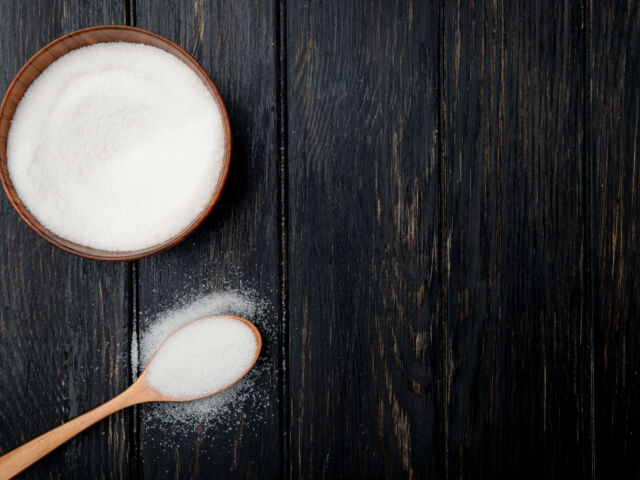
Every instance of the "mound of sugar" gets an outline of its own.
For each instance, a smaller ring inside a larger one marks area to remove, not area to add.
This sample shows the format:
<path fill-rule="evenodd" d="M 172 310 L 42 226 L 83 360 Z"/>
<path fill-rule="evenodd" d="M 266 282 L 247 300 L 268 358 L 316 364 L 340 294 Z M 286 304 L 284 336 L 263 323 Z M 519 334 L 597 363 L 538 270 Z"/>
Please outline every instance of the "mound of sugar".
<path fill-rule="evenodd" d="M 174 56 L 156 47 L 122 42 L 99 43 L 74 50 L 55 61 L 30 85 L 15 111 L 7 139 L 7 157 L 9 174 L 19 196 L 30 212 L 48 229 L 67 240 L 94 248 L 113 251 L 137 250 L 154 246 L 168 240 L 188 227 L 207 206 L 215 190 L 223 169 L 225 140 L 222 114 L 214 98 L 203 82 L 189 67 Z"/>
<path fill-rule="evenodd" d="M 236 381 L 252 364 L 256 354 L 257 344 L 253 331 L 245 323 L 231 317 L 221 316 L 206 318 L 189 323 L 171 336 L 163 343 L 147 369 L 147 381 L 155 390 L 164 395 L 173 398 L 195 397 L 218 391 Z"/>

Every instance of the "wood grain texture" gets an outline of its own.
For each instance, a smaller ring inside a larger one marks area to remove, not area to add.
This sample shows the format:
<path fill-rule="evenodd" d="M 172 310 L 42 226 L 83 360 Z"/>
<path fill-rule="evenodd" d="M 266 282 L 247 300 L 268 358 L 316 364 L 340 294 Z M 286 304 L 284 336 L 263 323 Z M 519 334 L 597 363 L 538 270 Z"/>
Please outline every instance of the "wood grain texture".
<path fill-rule="evenodd" d="M 591 90 L 589 99 L 592 206 L 591 236 L 593 244 L 593 266 L 594 278 L 592 303 L 595 339 L 595 422 L 596 472 L 598 477 L 640 478 L 640 462 L 637 455 L 640 450 L 640 373 L 640 313 L 638 309 L 640 294 L 640 217 L 638 211 L 640 204 L 640 71 L 640 7 L 639 1 L 599 2 L 590 1 L 588 16 L 591 27 L 589 33 L 589 66 Z"/>
<path fill-rule="evenodd" d="M 249 286 L 261 293 L 275 309 L 278 304 L 278 259 L 275 107 L 276 101 L 274 5 L 270 2 L 177 0 L 173 1 L 138 1 L 136 5 L 136 25 L 153 30 L 176 42 L 192 54 L 211 75 L 220 92 L 229 112 L 233 143 L 230 175 L 219 203 L 203 226 L 181 245 L 163 254 L 139 262 L 139 307 L 141 312 L 157 310 L 157 306 L 207 285 L 209 289 Z M 151 418 L 148 409 L 142 408 L 140 453 L 142 475 L 148 478 L 178 477 L 183 478 L 275 478 L 280 476 L 280 434 L 278 392 L 279 345 L 267 338 L 260 361 L 270 366 L 255 388 L 259 395 L 268 399 L 263 407 L 241 406 L 229 418 L 203 425 L 184 436 L 174 435 Z"/>
<path fill-rule="evenodd" d="M 447 350 L 448 472 L 450 478 L 544 478 L 587 477 L 591 475 L 589 323 L 582 314 L 585 246 L 583 97 L 584 42 L 581 29 L 582 11 L 580 2 L 457 2 L 446 2 L 445 21 L 443 103 L 445 148 L 441 198 L 446 202 L 444 267 L 447 280 Z"/>
<path fill-rule="evenodd" d="M 117 394 L 129 384 L 129 332 L 143 326 L 151 313 L 196 290 L 249 286 L 261 293 L 288 320 L 266 337 L 262 362 L 268 372 L 255 387 L 265 405 L 245 405 L 224 421 L 207 423 L 183 434 L 164 427 L 146 406 L 116 415 L 90 429 L 25 473 L 24 478 L 609 478 L 640 478 L 640 413 L 639 249 L 640 7 L 638 0 L 553 2 L 371 0 L 367 2 L 183 0 L 0 2 L 0 87 L 5 88 L 23 63 L 39 48 L 63 33 L 93 24 L 131 22 L 170 38 L 191 53 L 210 73 L 228 107 L 234 146 L 229 179 L 220 201 L 202 227 L 177 248 L 130 265 L 89 262 L 61 252 L 40 239 L 19 219 L 4 196 L 0 202 L 0 454 Z"/>
<path fill-rule="evenodd" d="M 35 235 L 14 211 L 3 194 L 0 203 L 0 361 L 0 453 L 5 452 L 114 396 L 129 385 L 129 367 L 128 266 L 124 264 L 106 264 L 87 261 L 60 251 Z M 75 1 L 55 2 L 44 1 L 24 2 L 3 1 L 0 5 L 0 54 L 3 67 L 0 73 L 0 89 L 4 92 L 19 69 L 37 50 L 64 33 L 95 24 L 124 22 L 124 14 L 122 1 L 102 2 L 99 7 Z M 119 413 L 100 423 L 49 456 L 24 474 L 24 478 L 127 478 L 130 445 L 128 441 L 129 413 Z"/>
<path fill-rule="evenodd" d="M 383 1 L 363 2 L 287 2 L 288 138 L 290 238 L 289 268 L 290 282 L 290 478 L 441 478 L 443 463 L 439 445 L 438 372 L 439 365 L 437 185 L 437 18 L 434 4 L 427 2 Z"/>

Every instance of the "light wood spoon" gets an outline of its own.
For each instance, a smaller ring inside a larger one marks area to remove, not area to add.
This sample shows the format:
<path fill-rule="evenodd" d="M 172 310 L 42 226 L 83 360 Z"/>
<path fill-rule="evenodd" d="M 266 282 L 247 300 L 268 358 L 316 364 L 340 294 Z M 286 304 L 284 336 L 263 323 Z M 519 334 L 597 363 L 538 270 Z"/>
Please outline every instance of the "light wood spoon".
<path fill-rule="evenodd" d="M 261 335 L 253 323 L 243 318 L 225 315 L 221 317 L 232 318 L 247 325 L 254 334 L 256 342 L 256 351 L 252 362 L 248 368 L 236 379 L 227 385 L 215 391 L 194 397 L 173 398 L 163 395 L 152 388 L 147 380 L 147 373 L 155 357 L 166 341 L 183 328 L 203 319 L 198 319 L 188 323 L 176 331 L 164 341 L 156 351 L 145 369 L 134 383 L 122 393 L 94 409 L 42 435 L 13 450 L 0 458 L 0 480 L 9 479 L 21 472 L 90 426 L 104 418 L 124 408 L 138 404 L 157 401 L 191 401 L 218 393 L 232 386 L 248 373 L 254 365 L 259 355 L 262 345 Z"/>

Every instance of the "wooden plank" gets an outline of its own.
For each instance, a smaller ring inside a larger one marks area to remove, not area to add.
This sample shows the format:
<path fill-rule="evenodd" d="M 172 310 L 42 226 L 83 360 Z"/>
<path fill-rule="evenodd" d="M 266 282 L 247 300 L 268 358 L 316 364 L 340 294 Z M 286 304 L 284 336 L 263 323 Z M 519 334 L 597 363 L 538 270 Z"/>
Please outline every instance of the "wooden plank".
<path fill-rule="evenodd" d="M 0 204 L 0 373 L 0 455 L 24 442 L 107 400 L 129 385 L 129 268 L 127 264 L 114 264 L 86 261 L 58 250 L 38 237 L 20 219 L 2 193 Z M 30 2 L 1 2 L 0 7 L 0 54 L 3 67 L 0 73 L 0 89 L 3 93 L 19 69 L 37 50 L 64 33 L 96 24 L 125 22 L 124 1 L 103 2 L 100 6 L 74 1 L 52 2 L 42 0 Z M 113 416 L 82 434 L 26 472 L 24 478 L 112 477 L 125 478 L 128 474 L 130 413 L 124 412 Z"/>
<path fill-rule="evenodd" d="M 227 1 L 206 0 L 193 2 L 188 0 L 160 1 L 137 1 L 137 25 L 157 32 L 175 41 L 190 52 L 212 76 L 228 109 L 233 139 L 231 170 L 221 201 L 201 228 L 181 245 L 165 253 L 139 263 L 139 306 L 141 311 L 157 310 L 155 306 L 199 288 L 203 283 L 219 289 L 224 285 L 239 287 L 244 283 L 254 288 L 270 302 L 275 312 L 278 304 L 278 265 L 276 135 L 275 109 L 276 99 L 274 6 L 271 2 Z M 261 360 L 271 367 L 255 386 L 257 394 L 267 399 L 266 405 L 257 412 L 251 404 L 239 405 L 232 419 L 206 424 L 185 436 L 177 436 L 162 428 L 142 408 L 140 454 L 145 478 L 163 478 L 169 475 L 184 478 L 213 478 L 229 476 L 236 478 L 271 478 L 280 476 L 280 439 L 278 391 L 279 347 L 270 336 Z"/>
<path fill-rule="evenodd" d="M 437 185 L 437 19 L 435 2 L 385 1 L 361 2 L 327 2 L 293 1 L 287 3 L 288 137 L 290 235 L 290 370 L 291 429 L 290 476 L 294 478 L 440 478 L 443 467 L 439 427 L 438 392 L 439 362 Z"/>
<path fill-rule="evenodd" d="M 519 2 L 461 1 L 445 2 L 444 23 L 444 163 L 441 195 L 445 202 L 446 245 L 445 258 L 447 286 L 447 358 L 448 468 L 449 478 L 538 478 L 590 476 L 592 462 L 590 416 L 589 316 L 583 314 L 585 237 L 583 100 L 585 93 L 582 6 L 579 2 Z"/>
<path fill-rule="evenodd" d="M 640 73 L 640 5 L 639 1 L 599 2 L 590 1 L 588 16 L 591 26 L 589 33 L 589 70 L 591 89 L 589 108 L 590 126 L 590 155 L 592 199 L 593 285 L 592 301 L 595 341 L 595 419 L 596 471 L 598 478 L 617 472 L 617 478 L 640 478 L 640 464 L 637 457 L 640 450 L 640 413 L 638 409 L 640 398 L 640 314 L 638 306 L 640 295 L 640 219 L 638 213 L 640 206 Z"/>

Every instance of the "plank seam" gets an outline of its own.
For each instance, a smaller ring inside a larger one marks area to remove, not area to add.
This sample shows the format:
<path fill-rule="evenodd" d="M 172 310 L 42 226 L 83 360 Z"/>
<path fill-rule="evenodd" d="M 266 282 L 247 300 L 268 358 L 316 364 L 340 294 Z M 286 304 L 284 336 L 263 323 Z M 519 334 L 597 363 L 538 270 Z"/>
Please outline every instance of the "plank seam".
<path fill-rule="evenodd" d="M 124 14 L 125 18 L 124 21 L 125 25 L 131 25 L 131 15 L 130 6 L 131 0 L 123 0 L 124 2 Z"/>
<path fill-rule="evenodd" d="M 136 26 L 136 4 L 135 0 L 124 0 L 125 20 L 125 24 L 129 26 Z"/>
<path fill-rule="evenodd" d="M 129 355 L 130 380 L 133 384 L 139 374 L 140 357 L 139 356 L 139 348 L 133 349 L 131 347 L 133 343 L 139 346 L 139 292 L 138 261 L 129 262 L 129 297 L 130 301 L 129 310 L 129 338 L 130 342 Z M 129 474 L 131 478 L 139 478 L 140 442 L 140 409 L 138 405 L 134 405 L 130 413 L 131 417 L 129 424 Z M 135 359 L 131 358 L 133 351 L 137 351 L 138 357 Z M 135 360 L 136 369 L 132 368 Z"/>
<path fill-rule="evenodd" d="M 288 215 L 288 162 L 287 81 L 286 22 L 286 0 L 275 0 L 275 34 L 276 38 L 275 55 L 276 89 L 276 138 L 277 156 L 278 228 L 279 247 L 278 252 L 279 278 L 279 301 L 278 314 L 279 320 L 280 362 L 279 396 L 280 409 L 279 413 L 280 453 L 280 478 L 292 477 L 289 467 L 290 420 L 288 359 L 289 361 L 289 336 L 288 313 L 289 294 L 288 289 L 288 258 L 289 254 Z"/>
<path fill-rule="evenodd" d="M 593 217 L 593 198 L 594 176 L 591 158 L 591 131 L 590 133 L 592 86 L 591 82 L 592 74 L 590 67 L 592 14 L 590 0 L 583 0 L 582 5 L 583 62 L 583 133 L 584 137 L 583 160 L 583 213 L 585 233 L 584 238 L 585 260 L 583 260 L 584 267 L 582 291 L 582 305 L 584 326 L 587 330 L 588 382 L 589 410 L 588 415 L 590 440 L 589 444 L 590 452 L 590 477 L 595 480 L 596 476 L 596 457 L 595 414 L 595 389 L 594 385 L 595 377 L 594 352 L 594 290 L 595 280 L 593 264 L 594 260 L 593 249 L 593 231 L 592 227 Z"/>
<path fill-rule="evenodd" d="M 439 431 L 441 446 L 444 478 L 449 479 L 448 452 L 448 392 L 450 380 L 449 366 L 447 361 L 448 343 L 448 333 L 447 326 L 448 308 L 447 299 L 448 271 L 444 268 L 448 264 L 445 251 L 447 226 L 446 217 L 446 163 L 445 126 L 446 106 L 444 102 L 445 91 L 446 67 L 445 63 L 446 53 L 446 30 L 445 19 L 446 15 L 443 0 L 439 0 L 437 4 L 437 95 L 438 106 L 437 111 L 437 126 L 438 132 L 436 136 L 437 162 L 438 179 L 437 192 L 438 203 L 437 208 L 438 225 L 436 266 L 438 274 L 438 303 L 437 308 L 439 343 L 440 353 L 439 357 L 440 363 L 439 368 L 440 374 L 438 394 L 440 409 Z"/>

